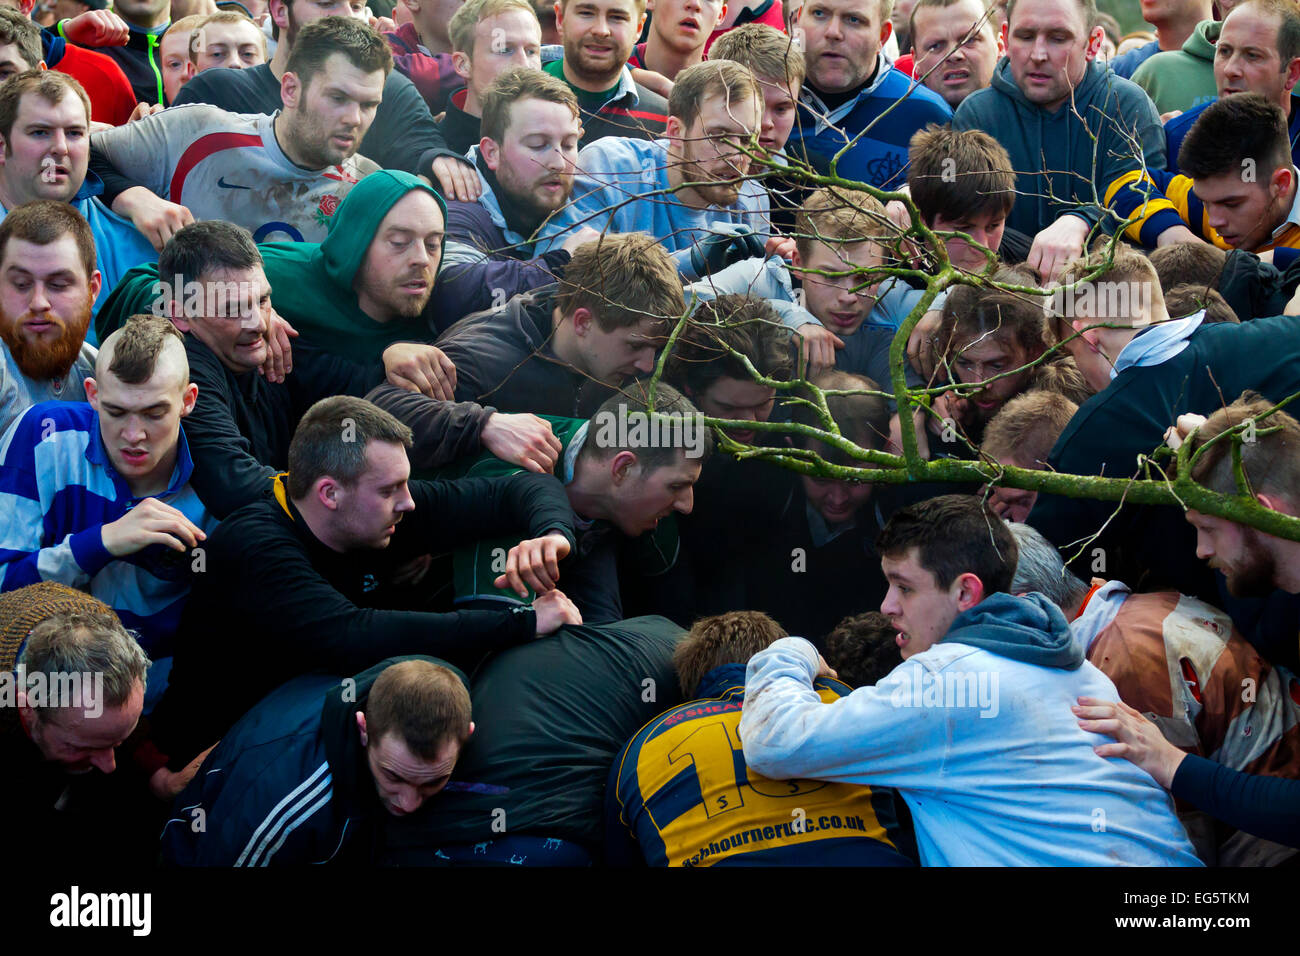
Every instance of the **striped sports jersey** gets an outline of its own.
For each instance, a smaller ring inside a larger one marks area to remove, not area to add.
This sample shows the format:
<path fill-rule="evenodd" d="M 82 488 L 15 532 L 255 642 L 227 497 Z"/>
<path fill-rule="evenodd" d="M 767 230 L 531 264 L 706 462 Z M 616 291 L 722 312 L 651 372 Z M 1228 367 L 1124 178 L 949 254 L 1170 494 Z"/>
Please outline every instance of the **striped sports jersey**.
<path fill-rule="evenodd" d="M 168 657 L 197 557 L 156 544 L 126 557 L 114 557 L 103 545 L 101 527 L 120 518 L 139 502 L 112 465 L 101 439 L 98 416 L 90 404 L 54 401 L 33 405 L 0 440 L 0 590 L 8 591 L 41 581 L 56 581 L 91 593 L 112 607 L 127 628 L 139 631 L 141 644 L 153 658 Z M 207 533 L 217 525 L 189 485 L 192 463 L 182 428 L 179 434 L 177 461 L 167 490 L 152 497 L 178 510 Z"/>
<path fill-rule="evenodd" d="M 609 827 L 625 827 L 636 838 L 647 863 L 654 866 L 771 865 L 844 865 L 909 866 L 911 862 L 897 847 L 908 844 L 894 815 L 892 790 L 810 780 L 771 780 L 746 767 L 738 731 L 744 697 L 744 664 L 728 664 L 708 672 L 696 693 L 702 695 L 655 718 L 631 739 L 614 765 L 607 797 Z M 850 693 L 851 688 L 836 680 L 818 679 L 815 686 L 824 703 Z M 606 833 L 611 842 L 622 834 Z"/>
<path fill-rule="evenodd" d="M 293 163 L 281 150 L 273 126 L 275 115 L 234 114 L 204 103 L 171 107 L 162 112 L 93 136 L 92 148 L 118 170 L 165 199 L 188 207 L 196 220 L 226 220 L 247 228 L 257 242 L 276 241 L 323 242 L 334 210 L 358 180 L 380 167 L 368 159 L 354 154 L 341 165 L 307 170 Z"/>

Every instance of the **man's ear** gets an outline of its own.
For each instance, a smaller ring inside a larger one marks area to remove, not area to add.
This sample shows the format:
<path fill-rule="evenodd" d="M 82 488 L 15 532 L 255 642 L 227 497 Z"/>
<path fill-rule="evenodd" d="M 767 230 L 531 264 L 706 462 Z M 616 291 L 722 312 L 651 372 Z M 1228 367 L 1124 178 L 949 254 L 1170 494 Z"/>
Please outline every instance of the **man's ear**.
<path fill-rule="evenodd" d="M 984 597 L 984 586 L 982 581 L 975 573 L 967 572 L 958 577 L 953 586 L 957 599 L 958 612 L 963 612 L 980 603 Z"/>
<path fill-rule="evenodd" d="M 500 161 L 500 146 L 495 141 L 488 137 L 483 137 L 479 143 L 479 151 L 489 169 L 495 172 L 498 170 Z"/>
<path fill-rule="evenodd" d="M 1263 506 L 1277 512 L 1294 516 L 1297 516 L 1297 509 L 1281 496 L 1270 494 L 1258 493 L 1255 497 L 1258 502 Z"/>
<path fill-rule="evenodd" d="M 999 41 L 1001 50 L 1005 54 L 1004 52 L 1007 46 L 1008 36 L 1008 27 L 1009 21 L 1004 21 L 1001 26 L 999 32 Z"/>
<path fill-rule="evenodd" d="M 1290 190 L 1292 185 L 1293 173 L 1290 165 L 1282 165 L 1271 175 L 1269 185 L 1271 194 L 1275 198 L 1284 198 Z"/>
<path fill-rule="evenodd" d="M 286 70 L 281 80 L 281 96 L 283 104 L 286 109 L 297 109 L 299 105 L 299 97 L 301 93 L 301 85 L 298 75 Z"/>
<path fill-rule="evenodd" d="M 21 10 L 24 17 L 29 17 L 35 5 L 35 0 L 20 0 Z"/>
<path fill-rule="evenodd" d="M 97 269 L 92 272 L 89 280 L 90 298 L 92 302 L 96 299 L 101 289 L 103 280 L 101 272 Z"/>
<path fill-rule="evenodd" d="M 628 449 L 617 453 L 610 462 L 609 469 L 611 478 L 616 486 L 620 485 L 630 477 L 638 462 L 636 454 Z"/>
<path fill-rule="evenodd" d="M 87 377 L 83 383 L 88 402 L 95 410 L 98 414 L 99 408 L 97 388 L 97 383 L 93 377 Z"/>
<path fill-rule="evenodd" d="M 594 321 L 594 315 L 588 308 L 581 307 L 576 310 L 571 318 L 574 328 L 575 334 L 582 336 L 586 336 L 591 331 Z"/>
<path fill-rule="evenodd" d="M 198 384 L 191 382 L 185 388 L 182 397 L 182 409 L 180 415 L 183 418 L 188 416 L 192 411 L 195 405 L 198 393 Z"/>
<path fill-rule="evenodd" d="M 1085 56 L 1087 61 L 1091 61 L 1095 59 L 1098 54 L 1105 39 L 1105 29 L 1099 24 L 1093 28 L 1089 36 L 1087 44 Z"/>
<path fill-rule="evenodd" d="M 680 118 L 671 115 L 667 117 L 665 129 L 665 138 L 681 141 L 684 137 L 686 131 Z"/>
<path fill-rule="evenodd" d="M 288 12 L 290 0 L 268 0 L 268 12 L 274 24 L 278 27 L 281 32 L 287 31 L 289 26 L 288 16 Z M 280 42 L 284 42 L 283 38 Z"/>
<path fill-rule="evenodd" d="M 401 1 L 413 15 L 419 13 L 421 6 L 420 0 L 401 0 Z"/>
<path fill-rule="evenodd" d="M 184 301 L 175 296 L 169 296 L 167 302 L 168 316 L 174 326 L 183 333 L 192 332 L 192 326 L 185 314 Z"/>
<path fill-rule="evenodd" d="M 1300 57 L 1295 57 L 1287 65 L 1285 70 L 1286 80 L 1284 84 L 1284 91 L 1289 92 L 1300 82 Z"/>
<path fill-rule="evenodd" d="M 474 722 L 471 721 L 467 735 L 467 739 L 473 735 L 476 726 Z"/>
<path fill-rule="evenodd" d="M 341 506 L 344 493 L 344 489 L 336 480 L 329 476 L 321 476 L 313 486 L 312 492 L 318 503 L 328 510 L 337 511 Z"/>
<path fill-rule="evenodd" d="M 883 47 L 888 41 L 893 31 L 893 27 L 892 20 L 886 18 L 881 25 L 880 34 L 880 46 Z"/>
<path fill-rule="evenodd" d="M 467 81 L 470 76 L 470 59 L 469 55 L 461 51 L 453 51 L 452 56 L 452 63 L 455 73 Z"/>
<path fill-rule="evenodd" d="M 365 714 L 360 711 L 356 711 L 356 722 L 358 730 L 360 742 L 363 747 L 368 746 L 368 738 Z"/>

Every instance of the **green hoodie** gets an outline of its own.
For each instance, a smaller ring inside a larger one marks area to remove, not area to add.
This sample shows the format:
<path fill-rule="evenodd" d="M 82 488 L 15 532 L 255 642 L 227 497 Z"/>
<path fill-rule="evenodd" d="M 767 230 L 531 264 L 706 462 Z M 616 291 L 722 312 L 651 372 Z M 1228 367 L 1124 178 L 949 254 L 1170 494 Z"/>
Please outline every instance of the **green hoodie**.
<path fill-rule="evenodd" d="M 1185 111 L 1218 98 L 1213 71 L 1215 48 L 1221 26 L 1220 22 L 1207 20 L 1199 23 L 1180 50 L 1157 53 L 1142 64 L 1134 73 L 1132 79 L 1148 93 L 1160 114 L 1176 110 Z"/>
<path fill-rule="evenodd" d="M 422 317 L 379 323 L 362 312 L 352 284 L 382 220 L 396 203 L 414 189 L 423 189 L 435 198 L 445 218 L 446 206 L 439 194 L 418 177 L 402 171 L 382 170 L 369 174 L 353 187 L 331 218 L 327 238 L 321 243 L 274 242 L 260 245 L 266 274 L 272 288 L 274 309 L 315 346 L 347 358 L 377 358 L 388 345 L 405 340 L 431 341 L 434 334 Z"/>
<path fill-rule="evenodd" d="M 379 225 L 392 207 L 413 189 L 424 189 L 435 198 L 446 219 L 445 201 L 420 178 L 405 172 L 381 169 L 363 178 L 348 194 L 331 218 L 328 235 L 322 243 L 273 242 L 259 245 L 276 312 L 294 326 L 304 339 L 321 349 L 357 361 L 378 358 L 386 347 L 401 340 L 432 341 L 434 334 L 422 317 L 378 323 L 361 311 L 352 283 Z M 148 264 L 129 269 L 105 301 L 94 323 L 101 342 L 133 313 L 155 313 L 165 306 L 156 265 Z"/>

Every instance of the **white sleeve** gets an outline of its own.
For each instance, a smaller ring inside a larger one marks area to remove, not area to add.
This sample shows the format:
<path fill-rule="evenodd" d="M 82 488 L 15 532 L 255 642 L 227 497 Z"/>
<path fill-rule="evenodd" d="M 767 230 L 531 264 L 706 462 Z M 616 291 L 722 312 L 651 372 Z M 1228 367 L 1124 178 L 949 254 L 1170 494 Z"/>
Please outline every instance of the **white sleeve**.
<path fill-rule="evenodd" d="M 155 114 L 92 136 L 92 145 L 117 171 L 165 199 L 171 199 L 168 194 L 171 179 L 184 152 L 208 127 L 213 115 L 224 112 L 206 104 L 194 104 L 168 108 Z"/>
<path fill-rule="evenodd" d="M 921 707 L 919 673 L 923 665 L 907 661 L 873 687 L 862 687 L 831 703 L 823 703 L 811 685 L 817 671 L 817 651 L 802 638 L 784 638 L 749 660 L 745 696 L 739 730 L 747 763 L 761 774 L 776 779 L 806 778 L 865 784 L 930 787 L 938 783 L 947 753 L 949 712 L 941 707 Z"/>

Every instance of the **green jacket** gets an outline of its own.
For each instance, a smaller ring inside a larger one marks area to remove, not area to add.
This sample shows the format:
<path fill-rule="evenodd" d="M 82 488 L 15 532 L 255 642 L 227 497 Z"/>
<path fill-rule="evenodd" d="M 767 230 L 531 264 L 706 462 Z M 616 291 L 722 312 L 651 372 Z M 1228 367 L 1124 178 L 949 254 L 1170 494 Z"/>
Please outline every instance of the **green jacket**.
<path fill-rule="evenodd" d="M 1220 22 L 1207 20 L 1199 23 L 1180 50 L 1157 53 L 1142 64 L 1134 73 L 1132 79 L 1148 93 L 1160 114 L 1176 110 L 1185 111 L 1218 98 L 1213 71 L 1215 48 L 1221 26 Z"/>

